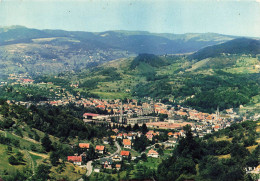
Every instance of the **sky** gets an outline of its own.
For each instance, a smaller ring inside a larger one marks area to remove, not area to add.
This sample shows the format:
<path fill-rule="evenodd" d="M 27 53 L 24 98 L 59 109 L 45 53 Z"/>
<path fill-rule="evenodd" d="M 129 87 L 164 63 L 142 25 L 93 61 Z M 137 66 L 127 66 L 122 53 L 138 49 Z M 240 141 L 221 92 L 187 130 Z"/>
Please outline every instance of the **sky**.
<path fill-rule="evenodd" d="M 204 33 L 211 32 L 232 35 L 260 37 L 260 0 L 169 0 L 0 0 L 0 26 L 21 25 L 31 28 L 42 29 L 58 29 L 78 31 L 100 32 L 111 30 L 134 30 L 147 31 L 157 33 L 173 33 L 177 34 L 190 33 Z"/>

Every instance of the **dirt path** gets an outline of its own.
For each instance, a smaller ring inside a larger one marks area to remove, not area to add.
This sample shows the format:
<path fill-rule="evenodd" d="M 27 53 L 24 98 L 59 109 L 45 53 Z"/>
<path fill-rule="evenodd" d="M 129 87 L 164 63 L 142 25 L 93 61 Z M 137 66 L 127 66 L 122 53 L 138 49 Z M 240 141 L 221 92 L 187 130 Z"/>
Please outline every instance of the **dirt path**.
<path fill-rule="evenodd" d="M 30 154 L 31 152 L 31 154 L 39 156 L 44 158 L 48 158 L 49 156 L 45 154 L 36 153 L 36 152 L 29 151 Z"/>

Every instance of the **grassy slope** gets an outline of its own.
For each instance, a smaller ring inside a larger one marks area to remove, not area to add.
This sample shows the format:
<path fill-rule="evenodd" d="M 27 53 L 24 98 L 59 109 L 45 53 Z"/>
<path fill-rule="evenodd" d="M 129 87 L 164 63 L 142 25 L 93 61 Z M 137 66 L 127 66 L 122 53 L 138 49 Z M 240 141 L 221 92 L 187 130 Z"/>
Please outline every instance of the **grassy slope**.
<path fill-rule="evenodd" d="M 72 164 L 72 163 L 67 162 L 66 161 L 65 166 L 62 172 L 58 172 L 58 167 L 60 166 L 53 167 L 51 168 L 51 172 L 50 176 L 55 180 L 59 180 L 64 179 L 70 180 L 72 181 L 77 180 L 83 176 L 86 172 L 86 170 L 78 166 Z"/>
<path fill-rule="evenodd" d="M 6 151 L 7 145 L 4 145 L 0 144 L 0 170 L 2 171 L 6 169 L 7 171 L 11 173 L 15 171 L 16 169 L 21 170 L 26 167 L 30 168 L 31 170 L 35 171 L 38 165 L 43 163 L 51 165 L 49 164 L 51 163 L 47 160 L 49 159 L 49 155 L 42 153 L 30 151 L 31 144 L 32 145 L 33 145 L 38 149 L 36 150 L 41 150 L 41 143 L 34 140 L 28 137 L 28 133 L 32 133 L 32 130 L 27 126 L 25 126 L 22 132 L 23 136 L 23 137 L 18 136 L 10 132 L 6 131 L 1 131 L 0 134 L 1 133 L 7 137 L 14 139 L 19 140 L 21 149 L 20 149 L 13 147 L 13 154 L 9 155 L 8 155 Z M 57 170 L 58 166 L 54 167 L 53 165 L 51 169 L 52 173 L 49 175 L 57 180 L 64 178 L 66 178 L 69 180 L 76 180 L 82 176 L 86 171 L 83 169 L 68 162 L 67 163 L 66 161 L 64 170 L 60 173 L 57 172 Z M 20 165 L 14 166 L 9 164 L 8 159 L 11 155 L 14 155 L 18 150 L 24 154 L 25 165 Z M 32 129 L 42 138 L 44 135 L 44 133 L 36 129 Z M 49 135 L 50 138 L 52 142 L 57 142 L 60 140 L 59 139 L 51 135 Z M 71 143 L 75 143 L 78 141 L 76 140 L 70 140 Z M 0 171 L 0 175 L 2 174 Z"/>
<path fill-rule="evenodd" d="M 5 170 L 6 170 L 11 173 L 13 173 L 16 169 L 21 170 L 30 164 L 28 160 L 27 161 L 26 156 L 24 156 L 24 159 L 25 161 L 23 165 L 12 165 L 8 162 L 8 158 L 13 155 L 15 155 L 15 153 L 19 151 L 23 153 L 25 155 L 25 151 L 15 148 L 14 147 L 11 154 L 8 154 L 6 150 L 7 150 L 7 145 L 0 144 L 0 170 L 1 170 L 0 174 L 2 174 L 1 172 Z"/>

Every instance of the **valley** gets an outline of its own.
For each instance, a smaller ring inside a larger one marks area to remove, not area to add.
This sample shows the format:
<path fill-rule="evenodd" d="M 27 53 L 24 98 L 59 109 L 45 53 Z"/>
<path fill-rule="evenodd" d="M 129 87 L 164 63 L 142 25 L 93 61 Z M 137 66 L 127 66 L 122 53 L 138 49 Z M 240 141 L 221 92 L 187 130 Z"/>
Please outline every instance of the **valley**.
<path fill-rule="evenodd" d="M 89 180 L 150 180 L 250 180 L 258 178 L 259 165 L 258 158 L 259 153 L 260 85 L 260 44 L 257 38 L 246 38 L 210 33 L 193 33 L 181 34 L 151 33 L 143 31 L 80 32 L 57 30 L 40 30 L 17 26 L 0 28 L 0 150 L 2 160 L 0 164 L 0 178 L 6 180 Z"/>

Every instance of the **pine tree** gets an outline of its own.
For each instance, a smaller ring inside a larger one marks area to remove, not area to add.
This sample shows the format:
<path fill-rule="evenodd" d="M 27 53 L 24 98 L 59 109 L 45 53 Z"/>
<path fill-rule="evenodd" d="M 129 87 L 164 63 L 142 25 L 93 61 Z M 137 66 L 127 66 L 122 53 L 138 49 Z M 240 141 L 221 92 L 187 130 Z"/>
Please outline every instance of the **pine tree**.
<path fill-rule="evenodd" d="M 50 135 L 46 134 L 45 135 L 41 141 L 42 145 L 46 152 L 47 151 L 48 152 L 52 150 L 52 143 L 50 139 L 49 140 L 49 136 Z"/>

